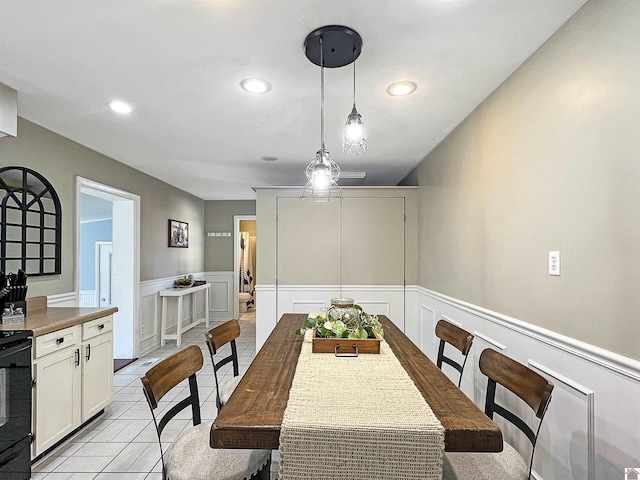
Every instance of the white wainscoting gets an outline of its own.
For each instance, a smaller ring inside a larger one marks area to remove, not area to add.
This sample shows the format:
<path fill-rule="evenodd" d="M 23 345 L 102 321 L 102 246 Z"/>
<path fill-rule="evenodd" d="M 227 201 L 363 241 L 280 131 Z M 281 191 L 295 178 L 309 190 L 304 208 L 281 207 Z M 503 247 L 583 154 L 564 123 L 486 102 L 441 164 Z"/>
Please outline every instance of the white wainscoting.
<path fill-rule="evenodd" d="M 97 297 L 96 290 L 80 290 L 79 295 L 79 301 L 78 306 L 83 307 L 93 307 L 98 305 L 97 301 Z"/>
<path fill-rule="evenodd" d="M 433 323 L 444 316 L 455 321 L 476 335 L 461 387 L 465 393 L 483 409 L 486 379 L 477 366 L 478 357 L 484 348 L 491 348 L 501 351 L 549 379 L 555 386 L 551 402 L 541 431 L 534 462 L 534 478 L 548 480 L 592 480 L 624 478 L 624 467 L 640 466 L 640 410 L 638 400 L 640 396 L 640 362 L 628 358 L 527 323 L 417 286 L 419 322 L 425 324 L 417 328 L 422 337 L 421 345 L 426 354 L 435 360 L 437 353 Z M 530 452 L 527 442 L 513 429 L 505 428 L 504 434 L 507 441 L 514 444 L 526 458 Z"/>
<path fill-rule="evenodd" d="M 212 320 L 228 320 L 233 318 L 234 312 L 234 293 L 233 289 L 234 281 L 234 271 L 212 271 L 205 273 L 203 279 L 211 284 L 210 291 L 210 314 Z"/>
<path fill-rule="evenodd" d="M 47 306 L 52 307 L 73 307 L 77 306 L 76 300 L 76 295 L 73 291 L 68 293 L 56 294 L 47 296 Z"/>
<path fill-rule="evenodd" d="M 139 334 L 140 342 L 139 352 L 142 356 L 160 346 L 161 316 L 161 299 L 158 294 L 161 290 L 172 287 L 177 276 L 144 281 L 140 283 L 140 330 Z M 167 324 L 169 333 L 175 332 L 177 316 L 177 301 L 169 297 L 167 305 Z M 204 295 L 206 291 L 195 292 L 197 309 L 196 317 L 204 317 Z M 183 325 L 189 325 L 194 317 L 191 311 L 191 301 L 184 301 L 183 306 Z M 194 277 L 205 279 L 204 273 L 194 273 Z"/>
<path fill-rule="evenodd" d="M 406 296 L 404 287 L 395 285 L 388 286 L 372 285 L 343 286 L 341 291 L 339 285 L 280 285 L 276 288 L 272 285 L 256 285 L 256 300 L 257 306 L 256 329 L 256 348 L 260 348 L 274 327 L 278 319 L 285 313 L 306 313 L 312 311 L 316 311 L 329 306 L 332 298 L 341 297 L 353 298 L 366 312 L 386 315 L 401 329 L 405 332 L 405 300 Z M 411 314 L 411 319 L 415 318 L 415 314 Z M 418 336 L 412 335 L 414 340 Z"/>

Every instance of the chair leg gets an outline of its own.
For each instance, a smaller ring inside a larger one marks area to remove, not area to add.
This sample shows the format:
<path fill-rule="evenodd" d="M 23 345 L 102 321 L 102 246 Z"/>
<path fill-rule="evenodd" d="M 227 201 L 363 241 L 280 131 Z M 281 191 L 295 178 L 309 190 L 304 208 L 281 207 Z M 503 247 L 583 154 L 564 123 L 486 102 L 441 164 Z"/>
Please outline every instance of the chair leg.
<path fill-rule="evenodd" d="M 257 474 L 250 479 L 252 480 L 270 480 L 271 455 L 269 455 L 268 461 L 264 467 L 256 473 Z"/>

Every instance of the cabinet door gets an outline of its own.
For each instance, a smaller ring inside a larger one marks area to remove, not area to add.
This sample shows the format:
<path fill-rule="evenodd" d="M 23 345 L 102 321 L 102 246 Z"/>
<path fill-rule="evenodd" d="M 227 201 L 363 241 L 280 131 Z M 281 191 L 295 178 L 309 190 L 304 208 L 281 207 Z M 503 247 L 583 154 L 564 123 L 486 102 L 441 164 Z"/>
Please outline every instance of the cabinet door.
<path fill-rule="evenodd" d="M 87 421 L 103 409 L 109 404 L 112 398 L 113 372 L 113 340 L 112 331 L 83 342 L 82 347 L 83 358 L 82 381 L 82 422 Z"/>
<path fill-rule="evenodd" d="M 63 351 L 44 356 L 34 363 L 35 382 L 34 393 L 34 400 L 35 412 L 34 416 L 35 446 L 35 454 L 38 455 L 78 427 L 80 423 L 80 408 L 81 394 L 80 390 L 81 370 L 79 363 L 80 357 L 80 348 L 70 348 Z"/>

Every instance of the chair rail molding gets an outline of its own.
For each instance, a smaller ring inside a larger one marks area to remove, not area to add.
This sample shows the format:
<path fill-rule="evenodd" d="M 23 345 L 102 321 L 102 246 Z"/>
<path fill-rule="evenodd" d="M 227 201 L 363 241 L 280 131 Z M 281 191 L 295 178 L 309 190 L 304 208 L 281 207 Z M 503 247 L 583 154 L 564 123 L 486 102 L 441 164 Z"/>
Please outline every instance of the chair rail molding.
<path fill-rule="evenodd" d="M 75 292 L 67 292 L 69 293 L 53 294 L 47 296 L 47 306 L 52 307 L 72 307 L 77 306 L 77 298 Z"/>
<path fill-rule="evenodd" d="M 418 287 L 419 293 L 472 314 L 496 324 L 525 335 L 576 356 L 597 364 L 634 380 L 640 382 L 640 362 L 604 349 L 526 322 L 456 299 L 422 287 Z"/>

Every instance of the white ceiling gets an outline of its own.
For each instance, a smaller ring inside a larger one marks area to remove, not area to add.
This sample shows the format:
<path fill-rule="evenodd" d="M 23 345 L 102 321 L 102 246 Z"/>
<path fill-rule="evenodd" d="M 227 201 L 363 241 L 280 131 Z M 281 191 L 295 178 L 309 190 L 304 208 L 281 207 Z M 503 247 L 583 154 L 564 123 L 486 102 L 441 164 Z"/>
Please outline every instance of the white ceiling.
<path fill-rule="evenodd" d="M 325 143 L 335 161 L 346 171 L 367 171 L 365 185 L 394 185 L 586 2 L 577 0 L 0 0 L 0 81 L 18 90 L 19 115 L 77 142 L 204 199 L 255 199 L 251 186 L 305 184 L 304 170 L 320 146 L 320 69 L 305 58 L 302 45 L 307 33 L 326 24 L 343 24 L 358 30 L 363 40 L 363 51 L 357 62 L 357 106 L 367 127 L 369 151 L 364 156 L 348 157 L 341 152 L 341 131 L 352 104 L 352 68 L 326 69 Z M 264 77 L 274 86 L 267 95 L 250 95 L 239 88 L 240 80 L 249 77 Z M 385 87 L 397 80 L 412 80 L 419 88 L 409 97 L 390 97 Z M 116 98 L 131 102 L 136 112 L 125 118 L 110 111 L 105 103 Z M 260 156 L 279 156 L 276 162 L 261 161 Z"/>

